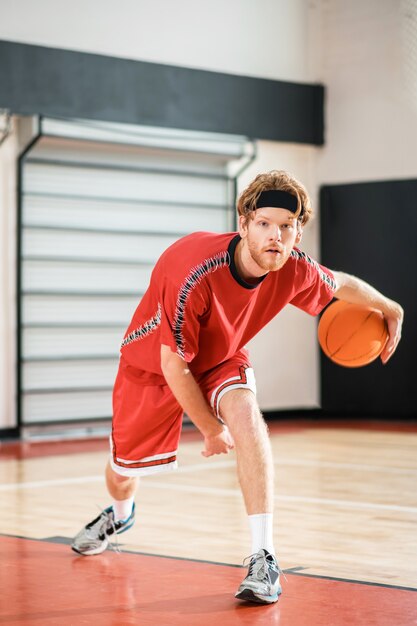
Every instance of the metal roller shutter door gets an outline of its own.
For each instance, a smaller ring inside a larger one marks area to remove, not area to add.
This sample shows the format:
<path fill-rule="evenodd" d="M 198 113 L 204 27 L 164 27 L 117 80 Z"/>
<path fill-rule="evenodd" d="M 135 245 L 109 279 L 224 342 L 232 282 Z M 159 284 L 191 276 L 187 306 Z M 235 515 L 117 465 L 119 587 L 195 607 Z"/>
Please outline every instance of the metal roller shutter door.
<path fill-rule="evenodd" d="M 120 343 L 135 307 L 146 289 L 154 263 L 164 249 L 180 237 L 196 230 L 225 231 L 233 229 L 234 179 L 229 173 L 231 164 L 244 158 L 248 143 L 244 138 L 152 129 L 129 128 L 121 125 L 89 125 L 84 123 L 43 120 L 43 136 L 23 161 L 21 193 L 20 314 L 20 389 L 21 425 L 28 425 L 95 420 L 111 417 L 111 390 L 117 367 Z"/>

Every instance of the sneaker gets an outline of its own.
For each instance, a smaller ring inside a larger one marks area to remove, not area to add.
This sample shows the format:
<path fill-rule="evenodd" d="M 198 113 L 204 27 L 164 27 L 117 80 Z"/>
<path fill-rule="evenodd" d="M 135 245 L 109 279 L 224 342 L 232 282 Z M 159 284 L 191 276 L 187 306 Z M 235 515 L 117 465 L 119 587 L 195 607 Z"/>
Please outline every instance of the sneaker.
<path fill-rule="evenodd" d="M 274 556 L 267 551 L 263 549 L 257 553 L 248 557 L 250 560 L 248 573 L 235 595 L 236 598 L 243 600 L 259 603 L 265 603 L 267 604 L 276 602 L 282 591 L 279 580 L 281 570 Z M 244 564 L 247 560 L 246 558 Z"/>
<path fill-rule="evenodd" d="M 88 524 L 76 535 L 71 546 L 74 551 L 82 555 L 94 555 L 102 553 L 107 547 L 109 543 L 109 536 L 116 534 L 120 534 L 128 530 L 134 524 L 135 518 L 135 504 L 133 504 L 131 515 L 125 520 L 114 521 L 114 512 L 112 506 L 107 508 L 96 518 Z"/>

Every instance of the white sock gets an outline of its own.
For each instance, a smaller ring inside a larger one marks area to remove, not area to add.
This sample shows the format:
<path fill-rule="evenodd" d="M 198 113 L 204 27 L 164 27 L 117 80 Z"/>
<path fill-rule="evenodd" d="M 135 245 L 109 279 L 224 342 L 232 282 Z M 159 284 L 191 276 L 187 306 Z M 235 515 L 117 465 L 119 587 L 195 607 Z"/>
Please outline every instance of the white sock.
<path fill-rule="evenodd" d="M 132 512 L 133 505 L 134 501 L 134 496 L 124 500 L 114 500 L 112 506 L 113 506 L 114 516 L 115 521 L 125 520 L 129 517 Z"/>
<path fill-rule="evenodd" d="M 259 550 L 264 549 L 275 556 L 275 551 L 273 541 L 273 513 L 266 513 L 264 514 L 257 514 L 248 516 L 250 526 L 252 542 L 252 550 L 251 554 L 256 554 Z"/>

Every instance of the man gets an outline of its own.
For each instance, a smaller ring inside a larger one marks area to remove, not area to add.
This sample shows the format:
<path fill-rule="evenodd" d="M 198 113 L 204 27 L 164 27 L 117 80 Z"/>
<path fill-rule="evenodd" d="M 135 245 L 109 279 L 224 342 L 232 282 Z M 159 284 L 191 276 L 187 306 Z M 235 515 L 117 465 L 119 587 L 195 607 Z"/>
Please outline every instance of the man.
<path fill-rule="evenodd" d="M 335 297 L 375 307 L 382 311 L 388 323 L 389 339 L 381 357 L 386 364 L 399 342 L 403 315 L 402 308 L 356 277 L 328 270 L 295 247 L 301 241 L 303 229 L 312 215 L 309 197 L 304 187 L 287 172 L 273 171 L 256 177 L 238 199 L 239 234 L 196 233 L 182 238 L 164 252 L 155 266 L 148 289 L 138 306 L 122 343 L 120 365 L 113 396 L 113 423 L 110 460 L 106 469 L 106 481 L 113 503 L 75 537 L 72 548 L 83 555 L 98 554 L 107 548 L 109 535 L 126 531 L 134 522 L 134 497 L 138 476 L 175 469 L 182 416 L 185 411 L 204 437 L 204 457 L 236 450 L 238 475 L 251 529 L 252 549 L 248 574 L 236 593 L 236 598 L 263 603 L 274 603 L 281 592 L 273 539 L 273 464 L 268 434 L 256 400 L 255 378 L 244 345 L 287 304 L 290 303 L 315 316 Z"/>

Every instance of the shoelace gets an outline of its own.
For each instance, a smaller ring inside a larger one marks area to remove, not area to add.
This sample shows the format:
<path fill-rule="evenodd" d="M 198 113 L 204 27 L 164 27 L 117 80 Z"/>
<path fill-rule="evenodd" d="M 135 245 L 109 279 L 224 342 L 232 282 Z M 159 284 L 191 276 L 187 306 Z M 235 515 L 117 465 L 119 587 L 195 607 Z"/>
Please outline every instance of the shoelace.
<path fill-rule="evenodd" d="M 98 519 L 97 525 L 100 524 L 100 530 L 103 526 L 103 522 L 105 522 L 105 527 L 103 530 L 108 540 L 109 547 L 117 554 L 121 554 L 120 546 L 119 546 L 116 529 L 114 521 L 114 516 L 109 513 L 104 509 L 101 509 L 97 504 L 96 506 L 101 510 L 101 514 L 99 521 Z M 113 532 L 110 536 L 106 531 L 109 527 L 112 528 Z M 112 534 L 114 537 L 114 543 L 112 540 Z M 100 519 L 104 517 L 104 520 Z"/>
<path fill-rule="evenodd" d="M 245 566 L 249 565 L 248 576 L 254 575 L 259 579 L 263 578 L 266 574 L 268 565 L 265 556 L 258 553 L 254 553 L 244 559 L 243 564 Z"/>
<path fill-rule="evenodd" d="M 244 559 L 243 564 L 245 566 L 247 566 L 249 562 L 249 567 L 248 576 L 255 575 L 260 581 L 267 574 L 268 568 L 268 560 L 266 556 L 258 552 L 253 554 L 249 556 Z M 275 558 L 275 562 L 277 569 L 278 573 L 283 576 L 284 579 L 287 583 L 287 579 L 284 572 L 280 567 L 276 559 Z"/>

